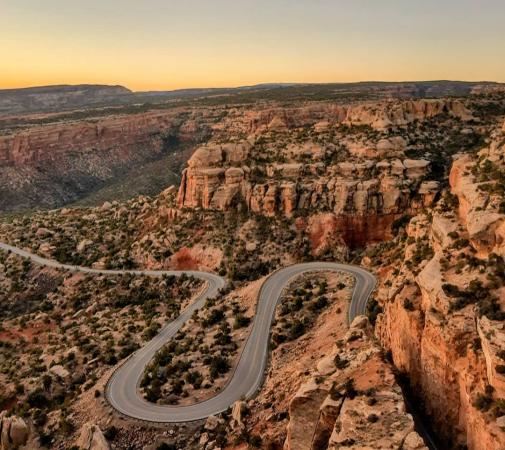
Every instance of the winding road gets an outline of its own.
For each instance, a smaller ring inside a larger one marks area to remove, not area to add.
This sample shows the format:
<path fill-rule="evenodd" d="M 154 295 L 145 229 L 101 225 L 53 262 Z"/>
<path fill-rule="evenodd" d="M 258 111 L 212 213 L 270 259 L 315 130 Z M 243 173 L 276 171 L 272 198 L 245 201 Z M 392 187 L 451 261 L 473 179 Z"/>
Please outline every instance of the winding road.
<path fill-rule="evenodd" d="M 116 369 L 106 385 L 105 395 L 110 404 L 119 412 L 131 418 L 158 423 L 173 423 L 199 420 L 226 410 L 237 400 L 253 396 L 259 389 L 266 373 L 269 351 L 269 337 L 271 324 L 284 287 L 294 278 L 306 272 L 329 270 L 350 273 L 355 279 L 355 285 L 347 316 L 350 323 L 358 315 L 365 313 L 367 301 L 376 284 L 376 279 L 371 273 L 357 266 L 326 262 L 315 262 L 298 264 L 281 269 L 272 273 L 261 287 L 251 333 L 248 338 L 237 365 L 225 387 L 212 398 L 193 405 L 185 406 L 160 405 L 147 402 L 139 392 L 139 385 L 144 369 L 159 349 L 174 336 L 195 311 L 202 307 L 207 299 L 215 296 L 225 284 L 225 279 L 211 273 L 195 271 L 104 270 L 62 264 L 0 242 L 0 248 L 31 260 L 36 264 L 73 271 L 102 274 L 133 274 L 153 276 L 188 274 L 207 282 L 207 289 L 198 296 L 181 314 L 178 318 L 164 326 L 158 335 L 134 353 Z"/>

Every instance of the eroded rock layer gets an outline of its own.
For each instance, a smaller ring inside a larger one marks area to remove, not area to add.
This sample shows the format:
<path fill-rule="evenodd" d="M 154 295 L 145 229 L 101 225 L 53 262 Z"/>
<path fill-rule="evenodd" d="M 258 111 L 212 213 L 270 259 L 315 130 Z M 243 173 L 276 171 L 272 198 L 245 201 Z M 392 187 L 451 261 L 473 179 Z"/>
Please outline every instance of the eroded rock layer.
<path fill-rule="evenodd" d="M 174 149 L 176 143 L 200 139 L 207 133 L 205 124 L 197 125 L 191 116 L 179 111 L 165 111 L 134 115 L 116 116 L 72 122 L 64 122 L 27 128 L 10 134 L 0 135 L 0 210 L 20 209 L 34 207 L 54 207 L 77 199 L 83 195 L 96 189 L 108 181 L 116 179 L 130 169 L 150 161 L 158 159 Z"/>
<path fill-rule="evenodd" d="M 355 319 L 343 340 L 337 342 L 333 352 L 318 362 L 316 370 L 310 379 L 303 384 L 291 400 L 289 408 L 289 420 L 284 448 L 288 450 L 306 450 L 347 448 L 356 449 L 372 448 L 405 449 L 427 449 L 422 439 L 414 430 L 413 418 L 406 412 L 400 387 L 396 383 L 391 367 L 382 357 L 380 347 L 372 340 L 372 329 L 366 317 L 360 316 Z"/>
<path fill-rule="evenodd" d="M 503 225 L 505 218 L 503 211 L 503 182 L 505 146 L 504 135 L 499 131 L 494 134 L 491 143 L 476 156 L 462 155 L 455 160 L 450 177 L 451 189 L 437 205 L 432 215 L 418 215 L 408 225 L 403 258 L 382 269 L 381 273 L 385 276 L 378 296 L 384 312 L 378 316 L 376 332 L 385 347 L 391 351 L 395 365 L 408 376 L 413 388 L 425 406 L 425 410 L 440 435 L 444 446 L 452 449 L 462 444 L 470 449 L 489 450 L 505 448 L 505 356 L 504 269 Z"/>
<path fill-rule="evenodd" d="M 226 211 L 243 209 L 258 214 L 269 216 L 279 215 L 289 217 L 325 211 L 333 215 L 337 230 L 341 232 L 349 246 L 358 246 L 390 237 L 391 224 L 402 215 L 431 205 L 439 189 L 437 181 L 423 181 L 430 169 L 430 162 L 423 159 L 409 159 L 404 156 L 405 142 L 397 139 L 379 141 L 376 147 L 390 149 L 396 157 L 382 158 L 350 157 L 348 161 L 333 163 L 330 159 L 341 151 L 333 145 L 322 145 L 318 143 L 290 144 L 268 163 L 257 163 L 263 150 L 261 139 L 225 144 L 210 144 L 196 150 L 184 171 L 178 195 L 178 206 Z M 307 154 L 311 162 L 299 162 L 307 159 Z"/>

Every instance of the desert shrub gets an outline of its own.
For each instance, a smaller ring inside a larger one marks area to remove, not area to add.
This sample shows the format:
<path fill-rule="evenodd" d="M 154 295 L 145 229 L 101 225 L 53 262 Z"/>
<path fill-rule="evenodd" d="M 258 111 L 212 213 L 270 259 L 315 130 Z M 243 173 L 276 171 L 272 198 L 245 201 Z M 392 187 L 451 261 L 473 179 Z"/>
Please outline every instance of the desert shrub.
<path fill-rule="evenodd" d="M 489 410 L 490 407 L 492 403 L 492 398 L 484 394 L 479 393 L 476 398 L 473 404 L 474 407 L 479 410 L 484 412 Z"/>
<path fill-rule="evenodd" d="M 371 423 L 374 423 L 378 421 L 379 419 L 379 418 L 376 414 L 372 413 L 367 417 L 367 421 Z"/>
<path fill-rule="evenodd" d="M 246 317 L 240 313 L 236 315 L 234 321 L 233 328 L 236 329 L 242 328 L 248 326 L 251 320 L 250 318 Z"/>
<path fill-rule="evenodd" d="M 352 378 L 350 378 L 345 382 L 344 387 L 345 396 L 352 400 L 353 399 L 359 394 L 355 388 L 354 381 Z"/>
<path fill-rule="evenodd" d="M 142 335 L 144 339 L 145 340 L 149 340 L 153 338 L 157 335 L 159 330 L 162 327 L 156 322 L 154 321 L 150 323 L 150 324 L 145 330 Z"/>
<path fill-rule="evenodd" d="M 290 324 L 289 334 L 288 332 L 288 334 L 289 340 L 293 340 L 296 339 L 301 336 L 305 333 L 306 327 L 305 323 L 300 320 L 296 319 Z"/>
<path fill-rule="evenodd" d="M 349 365 L 349 361 L 345 359 L 342 358 L 337 354 L 334 359 L 335 366 L 339 369 L 343 369 L 347 367 Z"/>
<path fill-rule="evenodd" d="M 254 435 L 249 437 L 249 443 L 252 447 L 256 448 L 260 448 L 262 444 L 262 438 L 258 435 Z"/>
<path fill-rule="evenodd" d="M 367 302 L 366 311 L 367 316 L 370 322 L 374 327 L 376 322 L 377 316 L 383 312 L 383 310 L 376 299 L 372 298 Z"/>
<path fill-rule="evenodd" d="M 43 408 L 48 406 L 49 404 L 49 400 L 45 393 L 41 390 L 39 389 L 29 393 L 27 398 L 28 404 L 32 407 Z"/>
<path fill-rule="evenodd" d="M 32 418 L 35 425 L 40 427 L 44 425 L 47 421 L 47 413 L 42 410 L 38 408 L 37 408 L 33 410 L 32 414 Z"/>
<path fill-rule="evenodd" d="M 212 309 L 208 317 L 202 322 L 205 327 L 209 327 L 222 321 L 225 317 L 225 315 L 223 309 Z"/>
<path fill-rule="evenodd" d="M 177 448 L 175 444 L 169 444 L 164 442 L 157 446 L 156 450 L 176 450 Z"/>
<path fill-rule="evenodd" d="M 406 310 L 410 311 L 414 311 L 415 309 L 413 302 L 409 299 L 404 299 L 404 301 L 403 305 Z"/>
<path fill-rule="evenodd" d="M 410 260 L 407 261 L 406 264 L 409 268 L 416 267 L 423 261 L 427 260 L 433 257 L 434 253 L 433 249 L 431 247 L 428 243 L 424 242 L 419 242 L 414 251 Z"/>
<path fill-rule="evenodd" d="M 201 385 L 203 381 L 203 377 L 201 373 L 197 371 L 191 371 L 186 374 L 185 381 L 190 384 L 196 389 L 198 389 Z"/>
<path fill-rule="evenodd" d="M 227 373 L 230 368 L 229 360 L 225 357 L 219 355 L 211 358 L 210 365 L 210 374 L 212 378 L 217 378 L 219 375 Z"/>
<path fill-rule="evenodd" d="M 495 368 L 496 372 L 500 374 L 505 374 L 505 365 L 496 365 Z"/>
<path fill-rule="evenodd" d="M 103 434 L 105 438 L 109 441 L 111 441 L 115 439 L 118 433 L 118 429 L 114 426 L 112 425 L 104 430 Z"/>
<path fill-rule="evenodd" d="M 320 310 L 324 308 L 329 304 L 328 300 L 326 296 L 319 296 L 315 301 L 311 303 L 309 307 L 312 311 L 316 311 Z"/>
<path fill-rule="evenodd" d="M 397 234 L 398 232 L 401 228 L 405 228 L 411 220 L 411 216 L 409 215 L 403 215 L 403 216 L 393 221 L 391 228 L 393 234 Z"/>

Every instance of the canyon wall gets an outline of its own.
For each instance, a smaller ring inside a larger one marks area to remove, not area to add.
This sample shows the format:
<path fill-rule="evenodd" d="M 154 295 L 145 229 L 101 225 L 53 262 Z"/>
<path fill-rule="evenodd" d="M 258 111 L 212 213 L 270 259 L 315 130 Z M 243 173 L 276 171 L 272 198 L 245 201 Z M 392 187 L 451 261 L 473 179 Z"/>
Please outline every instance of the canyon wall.
<path fill-rule="evenodd" d="M 330 103 L 314 103 L 299 107 L 285 108 L 268 108 L 261 111 L 252 111 L 246 116 L 247 124 L 247 129 L 250 133 L 268 130 L 280 130 L 300 127 L 316 124 L 320 122 L 341 124 L 351 126 L 369 126 L 378 131 L 382 131 L 399 127 L 404 127 L 417 121 L 424 121 L 445 114 L 464 121 L 473 120 L 472 113 L 458 100 L 439 99 L 435 100 L 427 99 L 422 100 L 390 101 L 369 101 L 351 105 L 341 105 Z"/>
<path fill-rule="evenodd" d="M 367 159 L 357 163 L 344 162 L 329 166 L 321 162 L 273 164 L 263 167 L 266 177 L 260 181 L 254 177 L 258 167 L 252 169 L 248 164 L 249 153 L 254 153 L 254 145 L 247 141 L 237 144 L 208 146 L 198 149 L 188 163 L 189 167 L 183 173 L 178 196 L 178 207 L 213 209 L 222 211 L 244 208 L 251 212 L 268 216 L 281 215 L 288 217 L 327 211 L 335 216 L 338 230 L 344 235 L 344 239 L 351 247 L 388 238 L 391 225 L 395 220 L 407 213 L 431 205 L 438 191 L 438 182 L 421 180 L 429 170 L 429 162 L 425 160 L 400 159 L 372 161 Z"/>
<path fill-rule="evenodd" d="M 345 214 L 355 215 L 370 214 L 397 214 L 406 210 L 412 205 L 413 187 L 419 195 L 419 205 L 431 204 L 433 194 L 438 188 L 437 181 L 418 182 L 429 171 L 429 162 L 425 160 L 397 159 L 390 161 L 365 161 L 359 164 L 347 163 L 340 163 L 333 167 L 328 167 L 321 164 L 275 164 L 265 168 L 269 179 L 264 182 L 256 182 L 249 166 L 245 165 L 238 167 L 222 167 L 223 161 L 238 163 L 246 159 L 243 149 L 247 144 L 205 147 L 197 150 L 188 163 L 190 167 L 184 171 L 178 197 L 179 207 L 200 207 L 206 209 L 226 210 L 242 203 L 253 212 L 268 215 L 279 213 L 290 217 L 296 210 L 330 210 L 338 215 Z"/>
<path fill-rule="evenodd" d="M 395 366 L 407 375 L 413 388 L 439 435 L 444 448 L 458 448 L 466 445 L 469 449 L 490 450 L 505 448 L 505 386 L 504 363 L 505 337 L 504 320 L 505 292 L 502 286 L 505 279 L 503 267 L 503 225 L 505 216 L 499 208 L 502 201 L 500 190 L 482 189 L 484 185 L 500 181 L 487 174 L 499 173 L 498 166 L 503 170 L 504 136 L 497 132 L 489 147 L 479 153 L 480 159 L 467 155 L 459 156 L 454 162 L 450 177 L 452 195 L 438 204 L 432 216 L 420 215 L 412 219 L 408 227 L 403 259 L 380 268 L 382 279 L 378 297 L 383 310 L 377 321 L 376 332 L 383 345 L 390 350 Z M 490 169 L 485 159 L 493 160 L 495 165 Z M 475 171 L 477 160 L 485 170 Z"/>
<path fill-rule="evenodd" d="M 422 438 L 414 431 L 414 423 L 411 415 L 407 413 L 400 388 L 396 383 L 391 367 L 382 357 L 381 350 L 372 337 L 372 329 L 366 317 L 360 316 L 354 320 L 343 340 L 337 343 L 333 352 L 320 361 L 308 380 L 302 384 L 290 402 L 285 450 L 308 450 L 350 448 L 354 449 L 377 448 L 412 450 L 427 450 Z"/>
<path fill-rule="evenodd" d="M 0 210 L 20 209 L 36 207 L 54 207 L 72 201 L 104 184 L 119 177 L 130 169 L 160 158 L 174 149 L 176 143 L 201 139 L 208 131 L 204 123 L 197 123 L 198 118 L 181 111 L 164 111 L 59 123 L 31 127 L 24 130 L 0 136 Z"/>

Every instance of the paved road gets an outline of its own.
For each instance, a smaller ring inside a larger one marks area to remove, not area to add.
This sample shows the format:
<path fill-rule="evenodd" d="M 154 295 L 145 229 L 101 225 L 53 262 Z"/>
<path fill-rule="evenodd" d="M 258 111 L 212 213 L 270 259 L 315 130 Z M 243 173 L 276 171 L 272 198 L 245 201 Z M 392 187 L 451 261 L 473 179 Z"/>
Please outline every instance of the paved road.
<path fill-rule="evenodd" d="M 106 386 L 106 396 L 111 405 L 122 414 L 140 420 L 165 423 L 199 420 L 224 411 L 239 399 L 253 396 L 261 386 L 266 371 L 268 359 L 269 334 L 276 306 L 281 296 L 282 291 L 289 281 L 303 273 L 320 270 L 330 270 L 346 272 L 354 276 L 356 281 L 349 309 L 348 318 L 351 322 L 356 316 L 364 313 L 368 299 L 376 284 L 376 278 L 364 269 L 349 265 L 325 262 L 318 262 L 298 264 L 274 272 L 265 282 L 260 291 L 256 314 L 253 322 L 252 329 L 237 365 L 227 385 L 215 396 L 202 402 L 188 406 L 158 405 L 145 401 L 139 392 L 138 388 L 144 369 L 161 346 L 171 339 L 196 310 L 202 307 L 206 299 L 215 296 L 220 288 L 226 284 L 221 277 L 209 273 L 192 271 L 179 272 L 175 271 L 142 271 L 100 270 L 66 265 L 39 257 L 28 252 L 0 243 L 1 248 L 31 259 L 35 263 L 57 268 L 91 273 L 110 274 L 128 273 L 158 276 L 165 274 L 179 275 L 185 273 L 207 281 L 208 287 L 177 319 L 166 325 L 156 337 L 138 350 L 117 369 Z"/>

